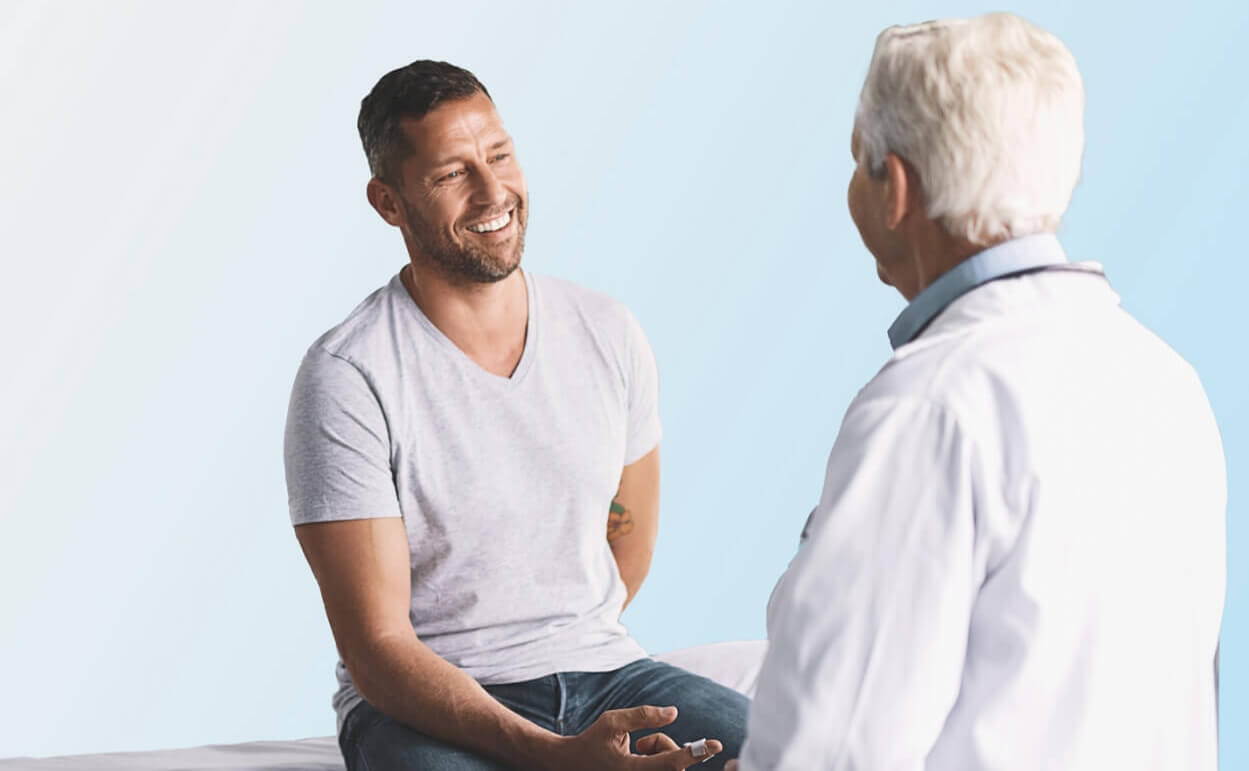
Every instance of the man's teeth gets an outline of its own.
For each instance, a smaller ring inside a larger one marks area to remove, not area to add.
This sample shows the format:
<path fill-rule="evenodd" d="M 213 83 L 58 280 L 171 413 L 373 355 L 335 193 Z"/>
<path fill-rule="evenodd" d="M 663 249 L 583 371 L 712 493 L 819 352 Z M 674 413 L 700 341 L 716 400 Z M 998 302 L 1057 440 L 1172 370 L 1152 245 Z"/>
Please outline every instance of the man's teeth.
<path fill-rule="evenodd" d="M 480 224 L 469 226 L 470 231 L 478 233 L 484 233 L 496 231 L 506 226 L 510 221 L 512 213 L 508 212 L 493 220 Z"/>

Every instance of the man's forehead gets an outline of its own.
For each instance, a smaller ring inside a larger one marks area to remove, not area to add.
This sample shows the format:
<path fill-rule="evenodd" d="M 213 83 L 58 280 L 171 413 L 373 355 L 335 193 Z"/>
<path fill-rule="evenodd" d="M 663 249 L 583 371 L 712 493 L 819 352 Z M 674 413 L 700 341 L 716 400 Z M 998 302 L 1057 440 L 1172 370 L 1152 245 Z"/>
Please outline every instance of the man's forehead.
<path fill-rule="evenodd" d="M 427 155 L 440 155 L 466 145 L 474 146 L 485 143 L 488 147 L 508 142 L 509 138 L 500 117 L 488 99 L 479 94 L 480 100 L 476 97 L 444 103 L 420 118 L 405 117 L 400 120 L 401 129 L 411 145 L 414 152 Z"/>

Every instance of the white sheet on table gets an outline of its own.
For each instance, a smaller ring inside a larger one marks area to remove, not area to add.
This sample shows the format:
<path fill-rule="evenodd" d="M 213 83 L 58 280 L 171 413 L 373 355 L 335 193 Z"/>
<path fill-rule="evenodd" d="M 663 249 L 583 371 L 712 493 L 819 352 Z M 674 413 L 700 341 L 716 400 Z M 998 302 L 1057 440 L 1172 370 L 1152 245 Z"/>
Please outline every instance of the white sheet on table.
<path fill-rule="evenodd" d="M 146 771 L 210 771 L 344 771 L 344 766 L 335 737 L 319 737 L 292 741 L 264 741 L 230 745 L 215 745 L 183 749 L 145 752 L 96 754 L 37 759 L 23 758 L 0 760 L 0 769 L 7 771 Z"/>
<path fill-rule="evenodd" d="M 255 742 L 147 752 L 95 754 L 38 759 L 20 758 L 0 760 L 0 771 L 167 771 L 345 771 L 335 737 L 319 737 L 299 740 Z M 757 677 L 766 647 L 764 640 L 720 643 L 694 647 L 660 655 L 656 658 L 713 680 L 749 696 L 753 695 Z"/>

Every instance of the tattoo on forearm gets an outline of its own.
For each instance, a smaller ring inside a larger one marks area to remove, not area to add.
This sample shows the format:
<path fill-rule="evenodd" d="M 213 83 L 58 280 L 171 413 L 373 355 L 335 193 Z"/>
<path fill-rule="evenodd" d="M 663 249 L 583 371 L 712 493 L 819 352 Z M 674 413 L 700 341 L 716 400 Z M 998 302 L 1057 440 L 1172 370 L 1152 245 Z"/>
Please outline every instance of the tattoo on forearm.
<path fill-rule="evenodd" d="M 628 534 L 634 529 L 633 520 L 631 512 L 613 499 L 610 506 L 607 527 L 607 540 L 610 542 Z"/>

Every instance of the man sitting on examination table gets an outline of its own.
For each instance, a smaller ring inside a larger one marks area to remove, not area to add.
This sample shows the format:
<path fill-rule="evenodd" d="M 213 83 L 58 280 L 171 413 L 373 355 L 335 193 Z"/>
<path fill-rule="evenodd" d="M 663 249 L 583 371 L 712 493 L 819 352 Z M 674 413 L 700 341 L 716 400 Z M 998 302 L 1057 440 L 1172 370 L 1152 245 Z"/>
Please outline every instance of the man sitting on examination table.
<path fill-rule="evenodd" d="M 1185 361 L 1129 315 L 1097 266 L 1069 262 L 1055 234 L 1079 176 L 1083 143 L 1083 86 L 1073 57 L 1056 37 L 1012 15 L 888 28 L 879 36 L 859 102 L 850 149 L 856 164 L 848 191 L 850 212 L 882 278 L 910 302 L 888 331 L 895 354 L 850 404 L 830 455 L 822 496 L 810 518 L 798 553 L 774 590 L 768 609 L 769 650 L 760 674 L 739 769 L 927 769 L 934 771 L 1053 769 L 1209 769 L 1216 768 L 1215 658 L 1224 595 L 1226 477 L 1219 433 L 1198 377 Z"/>
<path fill-rule="evenodd" d="M 296 377 L 288 417 L 285 452 L 291 516 L 319 587 L 341 659 L 337 669 L 339 741 L 348 769 L 679 769 L 719 751 L 707 767 L 719 768 L 740 749 L 748 701 L 731 689 L 649 658 L 617 619 L 647 574 L 657 530 L 660 432 L 655 361 L 639 325 L 624 306 L 603 295 L 519 270 L 530 200 L 513 145 L 485 88 L 471 73 L 444 62 L 418 61 L 385 75 L 362 102 L 358 126 L 373 176 L 366 187 L 369 202 L 403 237 L 408 259 L 402 270 L 311 346 Z"/>

